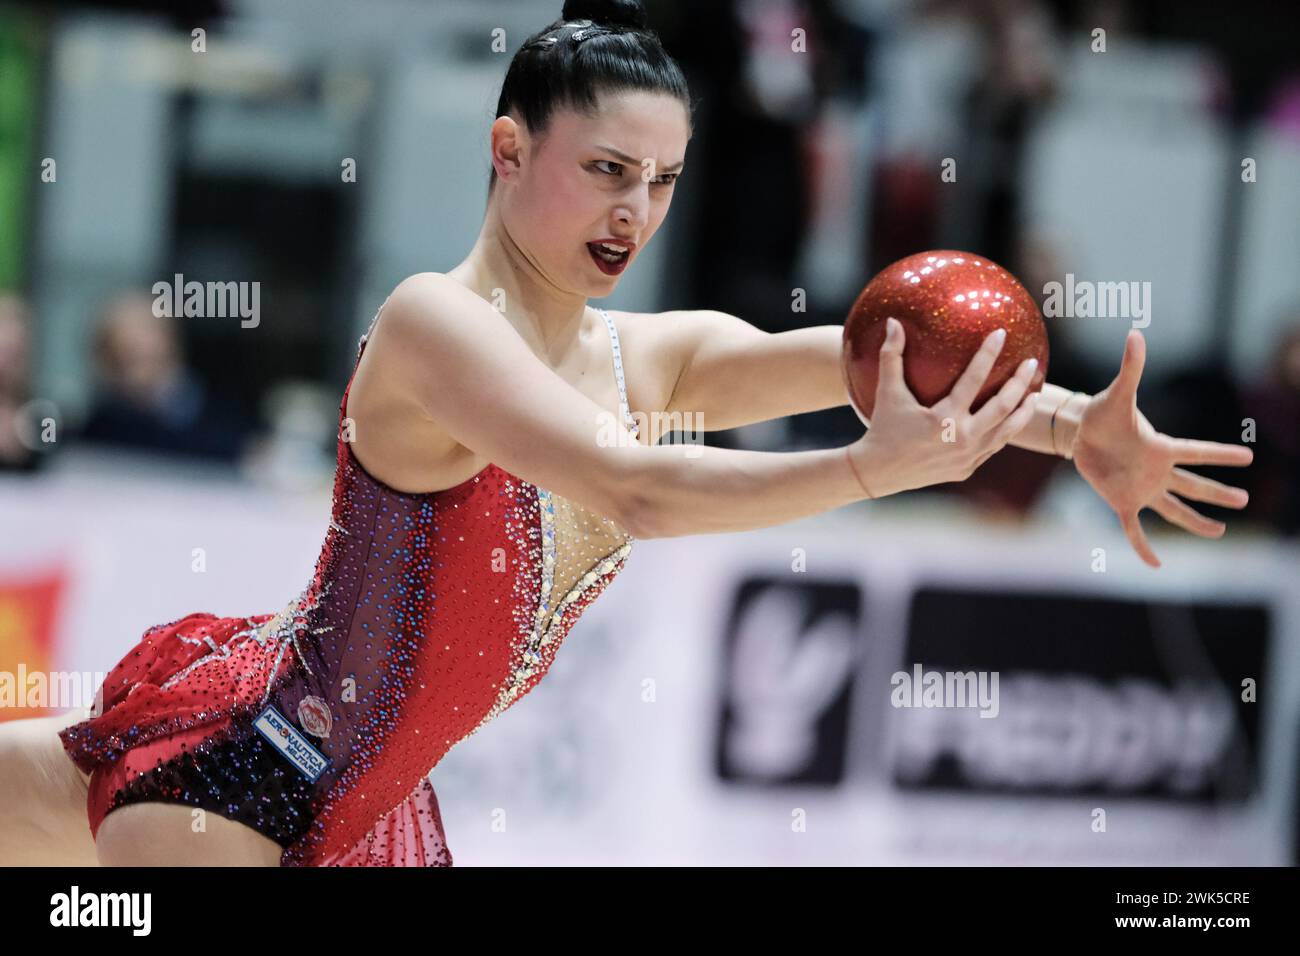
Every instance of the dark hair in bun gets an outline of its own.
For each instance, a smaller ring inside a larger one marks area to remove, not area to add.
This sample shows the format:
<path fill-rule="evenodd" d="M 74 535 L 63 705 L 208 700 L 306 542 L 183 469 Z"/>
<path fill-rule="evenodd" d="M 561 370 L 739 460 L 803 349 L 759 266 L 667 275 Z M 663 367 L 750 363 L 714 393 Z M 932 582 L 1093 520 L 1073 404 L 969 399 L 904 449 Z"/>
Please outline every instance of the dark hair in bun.
<path fill-rule="evenodd" d="M 601 93 L 636 91 L 663 93 L 678 98 L 687 109 L 688 120 L 694 108 L 684 74 L 677 63 L 664 49 L 656 33 L 649 28 L 645 8 L 640 0 L 565 0 L 562 18 L 525 40 L 512 59 L 501 90 L 495 117 L 517 113 L 534 136 L 544 134 L 556 109 L 567 107 L 588 113 L 595 112 Z M 495 169 L 491 171 L 489 194 L 497 179 Z"/>
<path fill-rule="evenodd" d="M 647 16 L 643 4 L 638 0 L 567 0 L 563 8 L 562 19 L 566 21 L 587 19 L 598 25 L 621 25 L 645 30 L 647 24 Z"/>

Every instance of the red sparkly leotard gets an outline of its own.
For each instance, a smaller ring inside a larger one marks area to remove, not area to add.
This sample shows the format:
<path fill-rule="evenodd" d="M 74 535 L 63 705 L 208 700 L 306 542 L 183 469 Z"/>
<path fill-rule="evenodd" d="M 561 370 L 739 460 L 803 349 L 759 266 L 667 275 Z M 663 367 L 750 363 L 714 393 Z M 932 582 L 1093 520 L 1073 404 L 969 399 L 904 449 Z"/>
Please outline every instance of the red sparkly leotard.
<path fill-rule="evenodd" d="M 448 750 L 522 697 L 544 676 L 569 628 L 623 566 L 634 538 L 612 521 L 490 464 L 473 477 L 445 491 L 417 494 L 395 491 L 366 472 L 352 453 L 346 407 L 351 379 L 343 393 L 331 520 L 312 578 L 300 596 L 279 613 L 233 618 L 199 612 L 150 629 L 104 680 L 98 714 L 61 731 L 63 744 L 78 766 L 91 775 L 87 814 L 94 835 L 107 812 L 129 803 L 156 801 L 201 807 L 251 826 L 283 846 L 281 865 L 448 866 L 452 862 L 429 773 Z M 601 309 L 611 342 L 623 427 L 637 434 L 627 401 L 615 324 Z M 383 309 L 382 305 L 358 346 L 357 364 Z"/>

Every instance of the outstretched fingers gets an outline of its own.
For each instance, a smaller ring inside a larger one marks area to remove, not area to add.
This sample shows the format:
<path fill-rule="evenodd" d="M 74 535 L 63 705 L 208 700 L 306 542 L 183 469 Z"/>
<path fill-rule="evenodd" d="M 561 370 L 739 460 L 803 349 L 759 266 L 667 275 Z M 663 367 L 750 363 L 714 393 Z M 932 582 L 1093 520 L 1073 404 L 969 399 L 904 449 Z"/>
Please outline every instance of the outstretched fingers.
<path fill-rule="evenodd" d="M 1139 519 L 1139 509 L 1128 513 L 1121 516 L 1121 525 L 1130 543 L 1141 559 L 1150 566 L 1158 568 L 1162 565 L 1151 548 Z"/>
<path fill-rule="evenodd" d="M 1203 465 L 1245 466 L 1253 462 L 1253 450 L 1245 446 L 1220 443 L 1205 440 L 1168 438 L 1170 453 L 1174 461 L 1180 464 Z"/>
<path fill-rule="evenodd" d="M 1166 490 L 1158 499 L 1152 501 L 1151 506 L 1159 514 L 1171 523 L 1200 536 L 1214 538 L 1221 537 L 1226 530 L 1226 526 L 1223 522 L 1211 519 L 1202 515 Z"/>
<path fill-rule="evenodd" d="M 1240 510 L 1248 503 L 1249 495 L 1244 489 L 1227 485 L 1204 476 L 1199 475 L 1176 466 L 1171 472 L 1170 489 L 1185 498 Z"/>
<path fill-rule="evenodd" d="M 1145 364 L 1145 340 L 1141 333 L 1135 329 L 1131 329 L 1126 338 L 1120 369 L 1108 390 L 1115 399 L 1135 408 L 1137 391 Z"/>

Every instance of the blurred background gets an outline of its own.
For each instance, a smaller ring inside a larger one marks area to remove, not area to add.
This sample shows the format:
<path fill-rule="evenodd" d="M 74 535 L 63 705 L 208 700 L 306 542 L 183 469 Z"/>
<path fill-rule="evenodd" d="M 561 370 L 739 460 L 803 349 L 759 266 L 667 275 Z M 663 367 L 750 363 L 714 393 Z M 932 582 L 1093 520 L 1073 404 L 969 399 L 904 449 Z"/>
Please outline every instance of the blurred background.
<path fill-rule="evenodd" d="M 652 25 L 686 71 L 699 106 L 686 168 L 663 230 L 603 306 L 625 310 L 722 309 L 771 331 L 842 322 L 864 283 L 889 261 L 928 248 L 970 249 L 1004 264 L 1040 299 L 1052 281 L 1151 283 L 1148 361 L 1139 404 L 1160 431 L 1254 447 L 1252 467 L 1201 471 L 1252 492 L 1244 512 L 1203 508 L 1230 528 L 1211 542 L 1143 516 L 1164 568 L 1149 570 L 1130 551 L 1112 514 L 1065 461 L 1008 447 L 968 480 L 757 532 L 638 542 L 627 569 L 575 628 L 545 683 L 432 771 L 456 863 L 1051 863 L 1294 864 L 1300 853 L 1300 495 L 1300 65 L 1284 3 L 821 0 L 647 0 Z M 484 215 L 488 132 L 509 57 L 563 5 L 529 0 L 162 0 L 95 4 L 0 3 L 0 720 L 89 706 L 97 681 L 151 626 L 199 610 L 235 616 L 279 609 L 308 579 L 328 523 L 339 403 L 363 330 L 390 289 L 411 272 L 449 270 L 470 251 Z M 1095 393 L 1116 374 L 1129 317 L 1049 317 L 1050 382 Z M 769 450 L 828 447 L 859 437 L 857 417 L 844 408 L 702 436 L 708 444 Z M 897 676 L 931 672 L 997 675 L 997 710 L 898 706 Z M 154 287 L 195 281 L 257 288 L 259 316 L 154 315 Z M 507 834 L 491 829 L 493 807 L 516 808 Z"/>

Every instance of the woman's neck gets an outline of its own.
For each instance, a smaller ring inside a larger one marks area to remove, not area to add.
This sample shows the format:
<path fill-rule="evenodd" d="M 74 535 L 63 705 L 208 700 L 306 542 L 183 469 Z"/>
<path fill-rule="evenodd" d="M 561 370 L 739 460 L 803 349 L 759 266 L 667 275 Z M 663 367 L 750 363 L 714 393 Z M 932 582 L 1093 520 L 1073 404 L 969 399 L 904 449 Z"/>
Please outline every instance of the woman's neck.
<path fill-rule="evenodd" d="M 494 196 L 475 245 L 465 260 L 447 273 L 501 311 L 540 358 L 554 369 L 573 353 L 587 319 L 587 299 L 581 295 L 557 289 L 509 234 L 498 214 Z"/>

